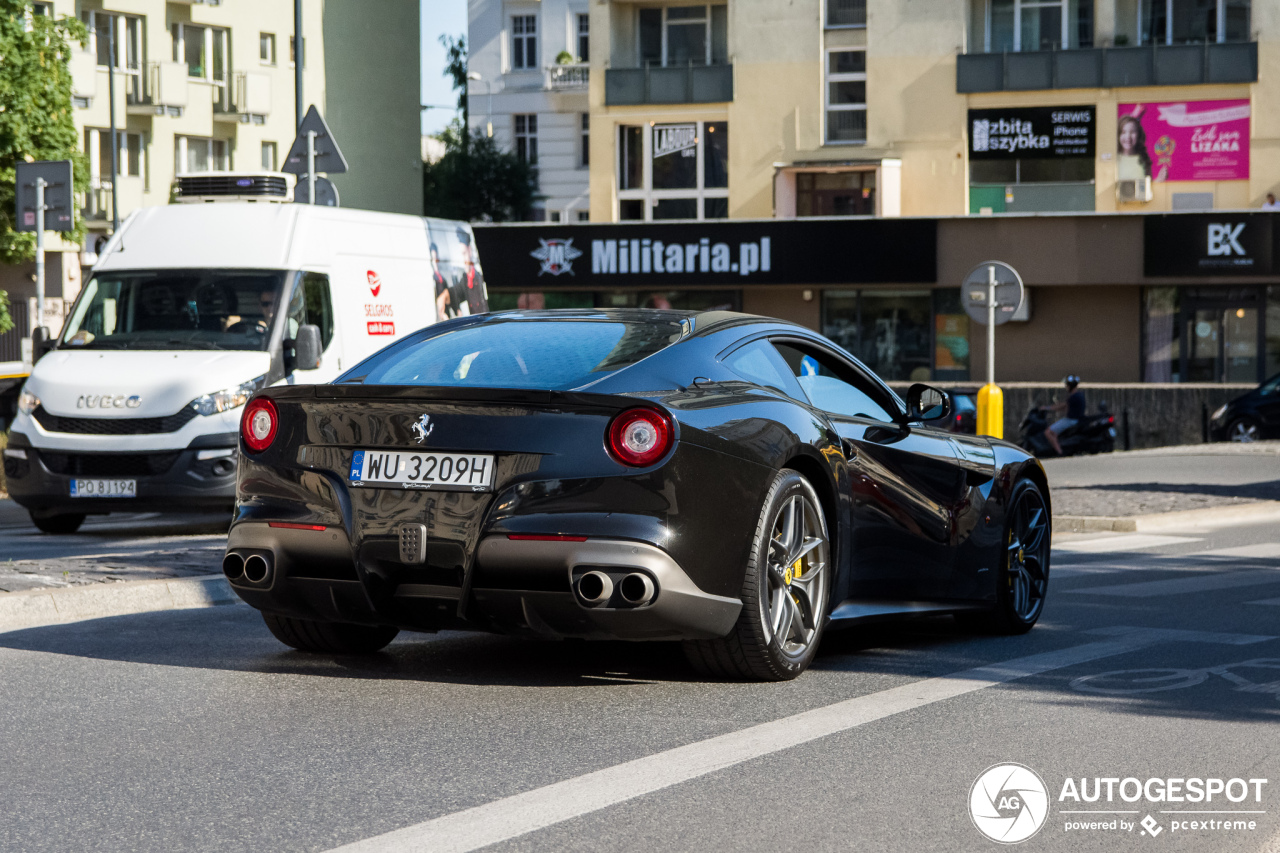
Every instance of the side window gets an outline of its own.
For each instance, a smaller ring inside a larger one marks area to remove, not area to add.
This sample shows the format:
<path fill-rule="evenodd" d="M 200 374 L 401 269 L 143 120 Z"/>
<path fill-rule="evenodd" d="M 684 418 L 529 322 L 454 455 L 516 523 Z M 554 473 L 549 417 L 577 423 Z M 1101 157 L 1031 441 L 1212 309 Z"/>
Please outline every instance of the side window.
<path fill-rule="evenodd" d="M 288 307 L 288 323 L 286 331 L 286 340 L 295 340 L 299 326 L 309 323 L 316 325 L 320 331 L 322 351 L 327 349 L 333 334 L 333 312 L 330 298 L 328 277 L 320 274 L 306 273 L 299 286 L 295 287 Z"/>
<path fill-rule="evenodd" d="M 763 386 L 772 388 L 796 399 L 804 400 L 804 394 L 796 378 L 771 344 L 766 340 L 761 339 L 739 348 L 725 358 L 724 363 L 732 371 L 747 381 Z"/>
<path fill-rule="evenodd" d="M 807 397 L 814 406 L 836 415 L 867 418 L 886 423 L 894 422 L 892 411 L 896 408 L 877 386 L 838 364 L 820 352 L 806 351 L 786 343 L 775 343 L 777 350 Z"/>

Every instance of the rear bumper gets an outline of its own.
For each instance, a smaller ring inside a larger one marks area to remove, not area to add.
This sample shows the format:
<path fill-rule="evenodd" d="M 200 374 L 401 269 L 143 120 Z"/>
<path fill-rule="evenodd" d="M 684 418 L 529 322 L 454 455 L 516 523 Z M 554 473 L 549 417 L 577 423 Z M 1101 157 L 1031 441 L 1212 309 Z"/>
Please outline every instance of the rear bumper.
<path fill-rule="evenodd" d="M 234 505 L 237 456 L 235 434 L 201 436 L 186 449 L 153 454 L 137 453 L 122 454 L 72 453 L 35 449 L 21 432 L 10 435 L 9 449 L 22 451 L 25 460 L 6 453 L 4 465 L 8 495 L 25 508 L 41 514 L 204 510 L 208 509 L 229 510 Z M 92 457 L 99 460 L 112 457 L 175 456 L 168 468 L 159 474 L 130 473 L 128 469 L 112 475 L 60 473 L 51 470 L 44 453 L 67 457 Z M 77 477 L 100 479 L 131 479 L 137 481 L 137 496 L 133 498 L 71 498 L 70 482 Z M 232 455 L 200 460 L 201 451 L 218 452 L 230 449 Z"/>
<path fill-rule="evenodd" d="M 473 584 L 465 591 L 461 585 L 417 582 L 423 572 L 407 565 L 400 581 L 387 584 L 385 574 L 376 576 L 361 571 L 344 534 L 331 528 L 322 532 L 276 528 L 260 522 L 241 522 L 232 527 L 227 551 L 242 555 L 271 554 L 273 568 L 266 580 L 230 579 L 239 597 L 260 610 L 316 620 L 395 625 L 407 630 L 435 630 L 448 627 L 466 627 L 555 638 L 646 640 L 704 639 L 724 636 L 732 629 L 743 604 L 737 599 L 713 595 L 702 591 L 672 557 L 654 545 L 634 541 L 594 538 L 582 542 L 513 540 L 502 534 L 482 538 L 470 576 Z M 574 576 L 590 569 L 624 576 L 635 571 L 647 575 L 658 589 L 652 601 L 639 607 L 587 607 L 573 591 Z"/>

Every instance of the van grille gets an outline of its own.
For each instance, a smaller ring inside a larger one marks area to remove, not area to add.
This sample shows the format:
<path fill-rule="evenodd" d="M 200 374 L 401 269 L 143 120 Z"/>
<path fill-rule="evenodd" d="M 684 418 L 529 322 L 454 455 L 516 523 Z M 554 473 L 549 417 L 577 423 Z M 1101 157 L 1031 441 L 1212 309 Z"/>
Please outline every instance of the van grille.
<path fill-rule="evenodd" d="M 182 451 L 147 454 L 72 454 L 52 452 L 41 450 L 39 456 L 45 467 L 52 473 L 59 475 L 99 477 L 144 476 L 160 475 L 168 472 Z"/>
<path fill-rule="evenodd" d="M 170 416 L 146 418 L 112 418 L 66 417 L 50 413 L 38 406 L 32 415 L 42 428 L 50 432 L 91 435 L 133 435 L 171 433 L 178 431 L 198 414 L 189 406 Z"/>

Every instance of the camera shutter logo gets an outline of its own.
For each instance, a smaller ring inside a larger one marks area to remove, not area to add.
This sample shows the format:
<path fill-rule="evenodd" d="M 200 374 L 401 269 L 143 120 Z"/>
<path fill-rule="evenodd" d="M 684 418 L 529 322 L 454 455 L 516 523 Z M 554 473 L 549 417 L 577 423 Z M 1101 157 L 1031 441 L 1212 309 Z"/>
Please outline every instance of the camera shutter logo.
<path fill-rule="evenodd" d="M 1045 824 L 1049 809 L 1049 796 L 1043 779 L 1030 768 L 1014 763 L 1002 763 L 990 767 L 975 780 L 969 795 L 969 814 L 976 828 L 988 838 L 999 843 L 1012 844 L 1024 841 L 1035 835 Z"/>

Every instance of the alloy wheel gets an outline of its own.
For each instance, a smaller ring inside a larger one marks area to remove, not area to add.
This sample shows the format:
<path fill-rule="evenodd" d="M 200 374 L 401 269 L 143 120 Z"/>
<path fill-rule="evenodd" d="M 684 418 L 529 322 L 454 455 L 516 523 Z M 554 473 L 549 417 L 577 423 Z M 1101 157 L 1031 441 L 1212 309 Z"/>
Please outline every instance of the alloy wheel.
<path fill-rule="evenodd" d="M 1241 419 L 1232 424 L 1229 433 L 1230 440 L 1237 442 L 1253 442 L 1260 439 L 1258 425 L 1246 419 Z"/>
<path fill-rule="evenodd" d="M 1037 489 L 1027 488 L 1018 493 L 1010 512 L 1008 563 L 1009 602 L 1014 615 L 1024 622 L 1032 622 L 1037 618 L 1044 602 L 1048 583 L 1048 553 L 1050 545 L 1048 533 L 1048 513 L 1043 499 Z"/>
<path fill-rule="evenodd" d="M 829 549 L 819 509 L 798 493 L 790 497 L 780 507 L 772 526 L 767 565 L 767 583 L 761 586 L 761 604 L 766 639 L 776 638 L 779 650 L 789 658 L 798 658 L 806 653 L 817 635 L 827 591 Z"/>

